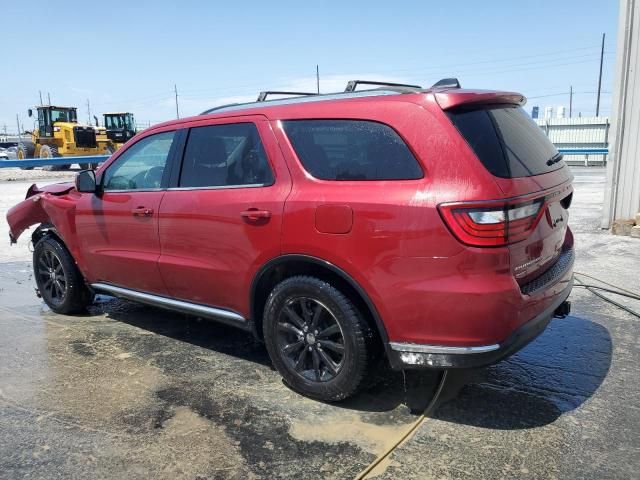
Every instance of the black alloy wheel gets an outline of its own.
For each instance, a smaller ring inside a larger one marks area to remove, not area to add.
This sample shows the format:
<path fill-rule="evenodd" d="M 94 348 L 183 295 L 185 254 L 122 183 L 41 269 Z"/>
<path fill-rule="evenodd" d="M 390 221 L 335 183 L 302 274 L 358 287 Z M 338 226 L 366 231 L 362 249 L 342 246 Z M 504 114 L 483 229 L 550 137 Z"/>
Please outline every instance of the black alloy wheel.
<path fill-rule="evenodd" d="M 44 301 L 54 312 L 64 314 L 78 313 L 83 311 L 92 303 L 94 295 L 88 287 L 71 254 L 61 241 L 53 235 L 45 235 L 36 242 L 33 254 L 33 263 L 34 275 L 38 289 Z"/>
<path fill-rule="evenodd" d="M 266 302 L 262 324 L 264 338 L 270 358 L 286 384 L 295 391 L 311 398 L 330 402 L 342 400 L 354 394 L 367 383 L 368 372 L 378 358 L 377 337 L 367 319 L 356 305 L 357 299 L 347 295 L 327 281 L 311 276 L 301 275 L 287 278 L 274 287 Z"/>
<path fill-rule="evenodd" d="M 39 282 L 38 283 L 41 287 L 41 293 L 47 300 L 56 305 L 62 304 L 67 292 L 67 280 L 61 260 L 52 250 L 45 250 L 38 260 L 36 267 Z"/>
<path fill-rule="evenodd" d="M 281 312 L 277 322 L 277 342 L 283 356 L 288 362 L 290 367 L 305 379 L 318 382 L 322 382 L 334 379 L 340 372 L 344 364 L 345 351 L 344 336 L 338 322 L 330 310 L 323 304 L 314 298 L 298 297 L 289 300 Z"/>

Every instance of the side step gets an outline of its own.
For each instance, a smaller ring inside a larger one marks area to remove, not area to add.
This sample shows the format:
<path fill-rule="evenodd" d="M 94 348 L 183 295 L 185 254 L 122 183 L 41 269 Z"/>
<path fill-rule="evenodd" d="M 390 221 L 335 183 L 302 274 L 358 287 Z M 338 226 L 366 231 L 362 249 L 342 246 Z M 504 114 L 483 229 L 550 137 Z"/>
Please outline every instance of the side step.
<path fill-rule="evenodd" d="M 238 327 L 246 330 L 250 329 L 249 322 L 243 317 L 237 313 L 231 311 L 203 305 L 137 291 L 102 283 L 91 284 L 91 288 L 96 291 L 112 295 L 116 297 L 122 298 L 191 315 L 207 318 L 232 326 Z"/>

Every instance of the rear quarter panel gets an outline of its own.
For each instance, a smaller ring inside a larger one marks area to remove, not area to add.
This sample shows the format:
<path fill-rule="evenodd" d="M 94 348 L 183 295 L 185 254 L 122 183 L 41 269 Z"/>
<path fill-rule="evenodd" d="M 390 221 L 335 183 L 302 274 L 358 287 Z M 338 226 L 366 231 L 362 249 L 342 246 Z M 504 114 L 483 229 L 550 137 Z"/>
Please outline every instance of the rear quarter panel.
<path fill-rule="evenodd" d="M 422 104 L 403 102 L 380 102 L 369 105 L 342 105 L 339 117 L 377 121 L 391 126 L 403 138 L 422 166 L 424 178 L 417 180 L 395 181 L 328 181 L 315 179 L 305 171 L 278 121 L 310 117 L 309 113 L 293 114 L 273 121 L 273 127 L 294 180 L 291 193 L 286 202 L 282 238 L 282 252 L 311 255 L 328 261 L 344 270 L 366 290 L 383 320 L 391 338 L 398 338 L 409 323 L 425 334 L 432 328 L 425 328 L 426 307 L 432 302 L 419 292 L 411 292 L 410 282 L 437 282 L 441 275 L 451 275 L 452 260 L 465 249 L 450 233 L 440 217 L 436 207 L 439 202 L 480 198 L 497 198 L 501 192 L 484 169 L 470 169 L 466 151 L 460 149 L 459 138 L 441 121 L 447 119 L 431 98 Z M 326 205 L 348 205 L 353 211 L 353 227 L 348 233 L 323 233 L 317 230 L 316 211 Z M 335 111 L 318 106 L 311 118 L 336 118 Z M 508 271 L 508 255 L 504 251 L 499 260 Z M 495 254 L 485 260 L 493 267 L 496 263 Z M 421 305 L 416 305 L 416 295 L 420 296 Z"/>

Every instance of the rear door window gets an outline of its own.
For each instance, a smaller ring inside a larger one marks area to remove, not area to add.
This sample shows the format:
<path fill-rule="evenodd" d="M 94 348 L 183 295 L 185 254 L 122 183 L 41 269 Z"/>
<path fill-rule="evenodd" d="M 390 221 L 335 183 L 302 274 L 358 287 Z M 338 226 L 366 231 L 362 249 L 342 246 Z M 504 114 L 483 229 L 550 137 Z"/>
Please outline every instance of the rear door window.
<path fill-rule="evenodd" d="M 550 172 L 565 166 L 561 156 L 542 130 L 521 107 L 503 106 L 478 109 L 463 109 L 446 112 L 450 119 L 474 151 L 487 170 L 494 175 L 503 178 L 513 178 L 533 176 Z"/>
<path fill-rule="evenodd" d="M 282 122 L 285 131 L 298 157 L 306 170 L 314 177 L 325 180 L 406 180 L 422 178 L 423 173 L 416 159 L 400 136 L 389 126 L 377 122 L 358 120 L 292 120 Z"/>
<path fill-rule="evenodd" d="M 194 188 L 259 185 L 271 185 L 274 181 L 274 177 L 256 127 L 254 123 L 239 123 L 235 124 L 215 125 L 191 128 L 189 134 L 184 154 L 179 186 L 183 188 Z"/>

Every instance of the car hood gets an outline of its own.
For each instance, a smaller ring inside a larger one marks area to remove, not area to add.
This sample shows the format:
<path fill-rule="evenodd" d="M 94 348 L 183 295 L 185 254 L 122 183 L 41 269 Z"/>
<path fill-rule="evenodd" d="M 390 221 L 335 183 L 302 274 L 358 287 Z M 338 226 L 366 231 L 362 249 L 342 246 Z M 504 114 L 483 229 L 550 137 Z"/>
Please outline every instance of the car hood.
<path fill-rule="evenodd" d="M 39 188 L 36 184 L 32 184 L 27 191 L 25 199 L 29 198 L 34 195 L 41 193 L 49 193 L 53 195 L 63 195 L 75 188 L 74 183 L 72 182 L 64 182 L 47 185 Z"/>

